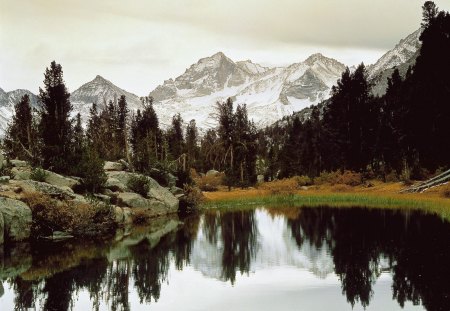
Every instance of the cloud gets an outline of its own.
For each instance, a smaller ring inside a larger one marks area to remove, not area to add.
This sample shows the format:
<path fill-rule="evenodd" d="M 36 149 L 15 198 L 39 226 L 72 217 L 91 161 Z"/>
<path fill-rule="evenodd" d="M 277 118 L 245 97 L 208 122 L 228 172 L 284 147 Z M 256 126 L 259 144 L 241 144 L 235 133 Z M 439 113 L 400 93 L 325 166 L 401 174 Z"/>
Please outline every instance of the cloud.
<path fill-rule="evenodd" d="M 128 90 L 144 95 L 166 79 L 177 76 L 198 59 L 222 51 L 234 60 L 247 59 L 273 65 L 280 65 L 303 60 L 310 54 L 320 52 L 351 65 L 363 61 L 367 64 L 373 62 L 385 51 L 391 48 L 401 39 L 419 27 L 422 1 L 418 0 L 234 0 L 138 0 L 127 2 L 120 0 L 21 0 L 0 0 L 0 86 L 7 90 L 21 87 L 36 91 L 42 80 L 45 67 L 53 60 L 62 63 L 68 88 L 73 90 L 99 74 Z M 437 1 L 441 9 L 450 9 L 450 3 Z"/>

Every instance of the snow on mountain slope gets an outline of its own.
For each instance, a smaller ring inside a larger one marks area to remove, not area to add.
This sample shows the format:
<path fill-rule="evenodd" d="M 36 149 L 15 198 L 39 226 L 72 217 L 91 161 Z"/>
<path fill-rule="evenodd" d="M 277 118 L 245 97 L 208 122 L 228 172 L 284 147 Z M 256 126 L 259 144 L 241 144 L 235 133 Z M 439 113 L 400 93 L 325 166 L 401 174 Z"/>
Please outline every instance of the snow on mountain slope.
<path fill-rule="evenodd" d="M 28 94 L 30 98 L 30 102 L 32 107 L 36 107 L 38 99 L 36 95 L 29 91 L 24 89 L 19 89 L 7 92 L 0 88 L 0 135 L 4 133 L 8 125 L 8 123 L 11 119 L 14 113 L 14 105 L 21 100 L 22 96 Z"/>
<path fill-rule="evenodd" d="M 421 44 L 419 40 L 422 30 L 420 27 L 419 29 L 414 32 L 403 39 L 391 50 L 387 51 L 375 64 L 368 66 L 368 73 L 369 79 L 375 78 L 378 75 L 384 71 L 400 65 L 406 62 L 412 58 L 420 48 Z"/>
<path fill-rule="evenodd" d="M 136 110 L 141 107 L 141 102 L 138 96 L 128 92 L 116 86 L 111 82 L 98 75 L 93 80 L 83 85 L 72 93 L 70 99 L 73 105 L 73 114 L 80 112 L 84 121 L 86 120 L 89 115 L 89 110 L 92 106 L 93 103 L 97 103 L 98 109 L 104 108 L 110 100 L 114 101 L 118 100 L 120 96 L 125 95 L 128 104 L 129 110 Z"/>
<path fill-rule="evenodd" d="M 204 58 L 192 65 L 180 76 L 175 79 L 167 80 L 149 94 L 155 99 L 155 108 L 163 125 L 169 124 L 172 116 L 166 112 L 179 112 L 185 121 L 196 119 L 199 128 L 203 129 L 215 126 L 215 105 L 217 101 L 223 101 L 230 97 L 234 100 L 235 104 L 246 104 L 250 118 L 254 120 L 258 126 L 264 126 L 270 124 L 284 116 L 321 101 L 329 97 L 330 90 L 345 69 L 344 65 L 333 59 L 328 58 L 320 54 L 314 54 L 303 62 L 293 64 L 287 67 L 271 68 L 266 68 L 248 61 L 234 62 L 222 53 L 217 53 L 210 57 Z"/>

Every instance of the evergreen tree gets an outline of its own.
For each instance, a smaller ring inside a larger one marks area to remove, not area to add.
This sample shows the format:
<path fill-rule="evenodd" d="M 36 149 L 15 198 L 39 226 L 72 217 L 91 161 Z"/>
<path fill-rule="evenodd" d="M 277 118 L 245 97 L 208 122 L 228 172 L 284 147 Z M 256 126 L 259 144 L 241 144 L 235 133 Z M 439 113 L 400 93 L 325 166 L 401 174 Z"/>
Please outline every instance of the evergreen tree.
<path fill-rule="evenodd" d="M 57 172 L 65 172 L 70 164 L 66 162 L 72 150 L 71 142 L 72 140 L 72 125 L 69 118 L 72 110 L 72 106 L 69 100 L 70 95 L 66 88 L 63 78 L 63 73 L 61 65 L 56 64 L 54 60 L 46 70 L 44 76 L 44 89 L 39 88 L 39 100 L 41 104 L 41 117 L 39 125 L 43 143 L 42 150 L 43 164 L 44 168 L 51 168 Z"/>
<path fill-rule="evenodd" d="M 180 115 L 181 114 L 177 114 L 173 116 L 171 126 L 168 131 L 168 142 L 169 152 L 174 160 L 178 160 L 183 153 L 185 148 L 185 144 L 182 127 L 183 120 Z"/>
<path fill-rule="evenodd" d="M 14 108 L 15 112 L 10 123 L 9 124 L 5 136 L 4 143 L 4 147 L 6 154 L 9 158 L 15 158 L 30 161 L 35 163 L 38 159 L 38 152 L 37 148 L 38 144 L 37 129 L 34 125 L 32 111 L 29 96 L 25 94 L 20 101 L 15 104 Z"/>
<path fill-rule="evenodd" d="M 197 170 L 200 168 L 198 163 L 200 156 L 199 157 L 200 149 L 198 143 L 198 136 L 199 138 L 198 130 L 196 124 L 196 122 L 193 118 L 188 124 L 186 128 L 185 140 L 186 144 L 185 150 L 187 157 L 187 168 L 194 168 Z"/>

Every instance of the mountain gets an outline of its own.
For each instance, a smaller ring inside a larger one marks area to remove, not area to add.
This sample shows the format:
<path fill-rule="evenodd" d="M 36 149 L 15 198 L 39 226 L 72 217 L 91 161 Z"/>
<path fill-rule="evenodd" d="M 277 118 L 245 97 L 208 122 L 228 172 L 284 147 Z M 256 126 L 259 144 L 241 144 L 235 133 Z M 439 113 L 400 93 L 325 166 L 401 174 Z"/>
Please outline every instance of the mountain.
<path fill-rule="evenodd" d="M 30 102 L 33 108 L 37 106 L 38 97 L 30 91 L 23 89 L 19 89 L 7 92 L 0 88 L 0 134 L 4 132 L 6 129 L 9 121 L 12 117 L 14 113 L 14 105 L 19 102 L 23 95 L 28 94 L 30 98 Z"/>
<path fill-rule="evenodd" d="M 83 121 L 85 121 L 89 115 L 89 109 L 91 108 L 93 103 L 97 103 L 99 109 L 105 107 L 110 100 L 118 100 L 120 96 L 124 95 L 125 96 L 130 110 L 136 110 L 141 107 L 141 102 L 138 96 L 122 89 L 116 86 L 108 80 L 98 75 L 93 80 L 83 85 L 75 91 L 71 93 L 70 99 L 73 105 L 74 114 L 79 112 L 82 116 Z"/>
<path fill-rule="evenodd" d="M 387 78 L 391 76 L 395 68 L 399 69 L 400 74 L 404 77 L 409 67 L 414 65 L 417 57 L 420 51 L 421 43 L 419 39 L 422 29 L 420 28 L 400 41 L 395 47 L 384 54 L 375 64 L 368 66 L 368 76 L 373 84 L 372 93 L 378 96 L 385 94 L 387 86 Z"/>
<path fill-rule="evenodd" d="M 303 62 L 295 63 L 287 67 L 268 68 L 248 61 L 235 62 L 220 52 L 209 57 L 200 59 L 197 63 L 190 66 L 183 74 L 176 78 L 167 80 L 161 85 L 155 88 L 149 95 L 155 99 L 155 108 L 163 125 L 169 124 L 172 117 L 167 112 L 179 112 L 185 121 L 196 119 L 198 126 L 203 129 L 215 126 L 215 102 L 223 101 L 230 97 L 234 100 L 235 104 L 246 104 L 250 118 L 254 120 L 258 126 L 265 126 L 285 116 L 328 98 L 332 87 L 345 69 L 345 65 L 335 60 L 319 54 L 312 55 Z"/>

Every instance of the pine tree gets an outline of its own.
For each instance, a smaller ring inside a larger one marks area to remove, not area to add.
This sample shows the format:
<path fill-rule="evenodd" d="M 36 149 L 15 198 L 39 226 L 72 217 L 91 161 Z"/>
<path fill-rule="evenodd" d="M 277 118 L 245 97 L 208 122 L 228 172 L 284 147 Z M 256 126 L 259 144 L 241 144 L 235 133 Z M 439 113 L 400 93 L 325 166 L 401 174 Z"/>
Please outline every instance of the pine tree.
<path fill-rule="evenodd" d="M 58 172 L 65 172 L 71 163 L 67 163 L 72 147 L 71 145 L 72 137 L 72 125 L 69 118 L 72 110 L 72 106 L 69 100 L 70 95 L 66 88 L 63 78 L 63 73 L 61 65 L 56 64 L 54 60 L 46 70 L 44 76 L 44 89 L 39 88 L 39 100 L 41 104 L 41 108 L 40 130 L 42 137 L 43 145 L 42 150 L 43 164 L 44 168 L 51 168 Z"/>
<path fill-rule="evenodd" d="M 187 168 L 195 168 L 196 170 L 200 169 L 198 161 L 200 157 L 199 155 L 200 151 L 198 144 L 198 136 L 199 138 L 198 130 L 196 124 L 196 122 L 193 118 L 188 124 L 186 128 L 185 140 L 186 144 L 185 148 L 187 157 Z"/>
<path fill-rule="evenodd" d="M 182 127 L 183 120 L 180 115 L 181 114 L 177 114 L 173 116 L 171 126 L 168 131 L 168 140 L 169 152 L 175 161 L 180 157 L 184 153 L 185 144 Z"/>
<path fill-rule="evenodd" d="M 24 160 L 28 160 L 33 156 L 30 150 L 31 140 L 32 114 L 30 105 L 29 96 L 25 94 L 20 101 L 16 103 L 14 107 L 15 111 L 11 121 L 8 126 L 4 141 L 4 147 L 6 155 L 10 158 L 16 158 Z"/>

